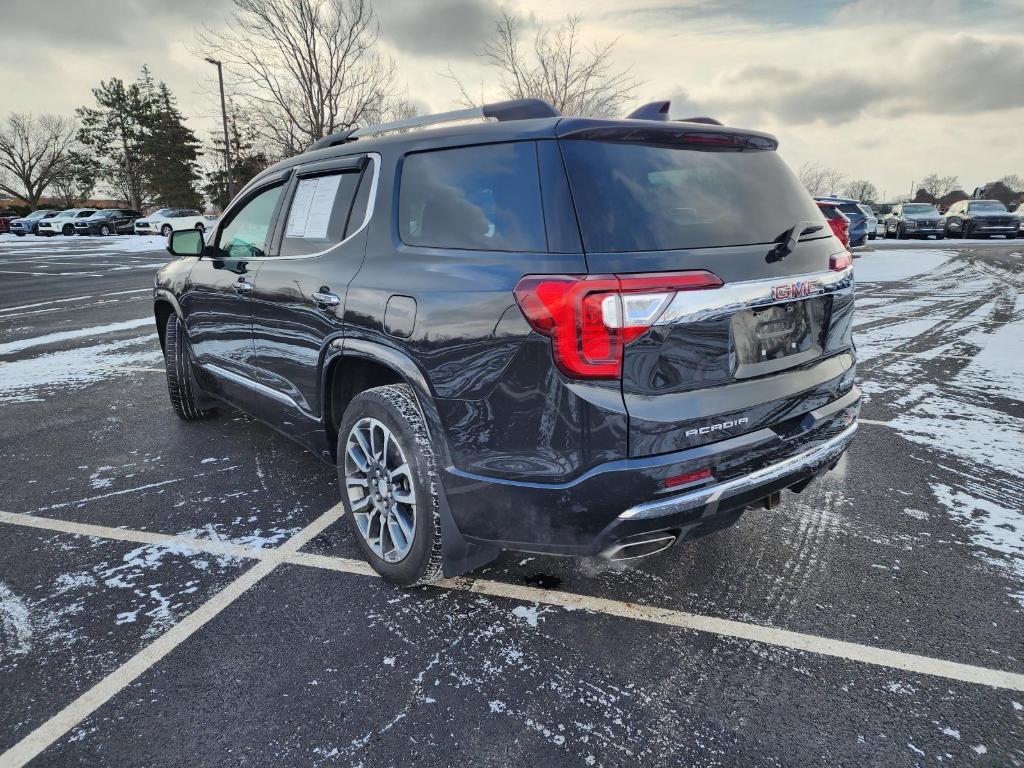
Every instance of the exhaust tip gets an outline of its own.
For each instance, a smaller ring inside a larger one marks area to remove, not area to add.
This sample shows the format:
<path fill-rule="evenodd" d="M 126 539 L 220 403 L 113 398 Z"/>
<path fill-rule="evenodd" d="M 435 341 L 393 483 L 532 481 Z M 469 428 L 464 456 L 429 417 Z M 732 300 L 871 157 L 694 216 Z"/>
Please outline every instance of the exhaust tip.
<path fill-rule="evenodd" d="M 604 559 L 612 561 L 620 561 L 636 559 L 656 554 L 670 548 L 676 541 L 679 533 L 669 532 L 662 532 L 657 534 L 646 535 L 642 537 L 616 543 L 604 550 L 600 556 Z"/>

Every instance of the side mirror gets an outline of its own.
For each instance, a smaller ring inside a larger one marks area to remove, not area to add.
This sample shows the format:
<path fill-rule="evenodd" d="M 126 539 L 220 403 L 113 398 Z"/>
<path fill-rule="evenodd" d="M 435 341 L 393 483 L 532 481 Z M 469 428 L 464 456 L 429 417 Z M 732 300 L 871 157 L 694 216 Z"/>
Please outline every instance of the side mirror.
<path fill-rule="evenodd" d="M 204 241 L 203 234 L 197 230 L 193 229 L 185 230 L 173 231 L 168 239 L 167 249 L 173 256 L 201 256 L 204 248 Z"/>

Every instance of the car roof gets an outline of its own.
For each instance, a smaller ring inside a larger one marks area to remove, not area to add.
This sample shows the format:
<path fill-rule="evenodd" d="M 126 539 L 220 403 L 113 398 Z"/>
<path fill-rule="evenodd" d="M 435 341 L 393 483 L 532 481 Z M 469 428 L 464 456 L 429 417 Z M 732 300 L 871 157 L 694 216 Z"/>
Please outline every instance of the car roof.
<path fill-rule="evenodd" d="M 643 130 L 653 131 L 694 132 L 759 137 L 770 141 L 777 146 L 778 142 L 773 135 L 758 131 L 701 122 L 655 120 L 622 118 L 616 119 L 557 116 L 548 117 L 469 123 L 436 127 L 425 127 L 401 133 L 390 133 L 352 140 L 319 149 L 314 149 L 282 160 L 266 169 L 246 184 L 247 188 L 263 179 L 293 167 L 319 161 L 369 153 L 392 154 L 459 146 L 543 139 L 553 139 L 583 132 L 594 132 L 604 129 L 617 132 Z"/>
<path fill-rule="evenodd" d="M 859 205 L 860 201 L 855 199 L 830 196 L 826 196 L 824 197 L 820 197 L 814 198 L 819 201 L 832 202 L 838 205 L 839 204 L 852 204 Z"/>

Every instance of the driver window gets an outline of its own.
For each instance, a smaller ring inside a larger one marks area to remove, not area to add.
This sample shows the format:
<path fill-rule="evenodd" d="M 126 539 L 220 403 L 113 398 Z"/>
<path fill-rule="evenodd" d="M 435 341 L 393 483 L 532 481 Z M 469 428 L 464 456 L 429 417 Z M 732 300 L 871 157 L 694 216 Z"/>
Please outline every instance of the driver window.
<path fill-rule="evenodd" d="M 218 248 L 226 254 L 226 258 L 241 259 L 265 256 L 273 215 L 282 191 L 282 185 L 278 185 L 260 193 L 242 206 L 221 230 L 218 240 Z"/>

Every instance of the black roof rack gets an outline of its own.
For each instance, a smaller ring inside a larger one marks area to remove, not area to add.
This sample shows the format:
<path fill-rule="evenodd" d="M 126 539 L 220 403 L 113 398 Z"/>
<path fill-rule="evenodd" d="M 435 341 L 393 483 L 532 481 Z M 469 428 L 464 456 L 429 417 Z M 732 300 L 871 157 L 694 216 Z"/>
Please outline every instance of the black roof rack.
<path fill-rule="evenodd" d="M 490 118 L 501 122 L 530 119 L 560 117 L 560 113 L 548 102 L 540 99 L 528 98 L 487 104 L 480 106 L 429 115 L 425 115 L 333 133 L 314 142 L 307 151 L 317 150 L 350 142 L 364 136 L 418 128 L 445 123 L 484 118 Z M 636 119 L 658 121 L 669 121 L 670 100 L 646 103 L 627 115 L 627 119 Z M 721 121 L 708 117 L 692 117 L 676 121 L 722 125 Z"/>
<path fill-rule="evenodd" d="M 561 114 L 548 102 L 538 99 L 520 99 L 487 104 L 481 106 L 430 115 L 423 115 L 401 120 L 333 133 L 317 141 L 309 147 L 310 151 L 343 144 L 363 136 L 422 127 L 443 123 L 482 118 L 490 118 L 500 121 L 508 121 L 539 118 L 557 117 Z"/>
<path fill-rule="evenodd" d="M 686 122 L 708 124 L 720 126 L 724 124 L 717 119 L 705 116 L 699 116 L 697 117 L 693 117 L 678 119 L 677 122 Z"/>
<path fill-rule="evenodd" d="M 669 100 L 657 101 L 642 105 L 627 115 L 627 119 L 643 119 L 661 121 L 667 121 L 670 104 Z"/>

